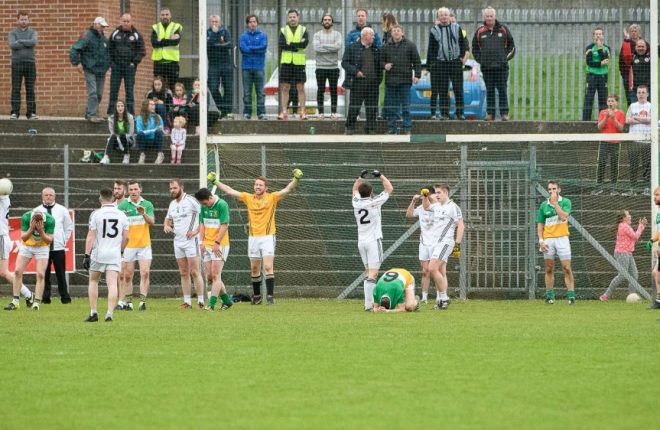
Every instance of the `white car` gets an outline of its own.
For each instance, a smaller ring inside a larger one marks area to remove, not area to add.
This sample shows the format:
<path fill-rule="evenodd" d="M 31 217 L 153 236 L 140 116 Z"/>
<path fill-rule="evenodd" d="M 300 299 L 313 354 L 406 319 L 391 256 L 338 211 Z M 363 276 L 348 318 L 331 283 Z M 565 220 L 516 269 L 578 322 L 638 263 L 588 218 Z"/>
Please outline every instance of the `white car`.
<path fill-rule="evenodd" d="M 316 66 L 315 60 L 306 60 L 306 70 L 305 95 L 306 97 L 305 110 L 306 115 L 317 115 L 317 84 L 315 72 Z M 266 114 L 276 116 L 279 112 L 279 68 L 275 68 L 270 78 L 267 82 L 264 88 Z M 345 116 L 345 106 L 343 82 L 345 74 L 343 69 L 338 65 L 340 72 L 338 81 L 337 116 Z M 329 116 L 331 112 L 330 90 L 326 83 L 324 98 L 324 110 L 325 116 Z M 293 113 L 290 107 L 289 108 L 289 113 Z"/>

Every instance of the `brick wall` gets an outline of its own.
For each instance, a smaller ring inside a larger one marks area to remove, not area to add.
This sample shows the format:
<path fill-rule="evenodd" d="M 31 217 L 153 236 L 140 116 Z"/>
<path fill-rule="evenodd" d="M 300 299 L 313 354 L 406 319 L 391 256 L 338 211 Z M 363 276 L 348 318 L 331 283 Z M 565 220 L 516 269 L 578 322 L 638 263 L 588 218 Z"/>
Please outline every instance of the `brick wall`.
<path fill-rule="evenodd" d="M 120 9 L 120 0 L 91 0 L 87 1 L 71 0 L 3 0 L 0 4 L 0 27 L 9 31 L 16 27 L 16 14 L 19 9 L 25 10 L 30 14 L 31 26 L 39 32 L 39 43 L 36 49 L 37 69 L 36 97 L 38 114 L 44 116 L 48 115 L 81 117 L 85 114 L 86 96 L 84 77 L 69 63 L 69 50 L 78 38 L 91 24 L 96 16 L 103 16 L 111 26 L 106 31 L 106 38 L 119 23 Z M 150 85 L 152 72 L 151 46 L 148 40 L 151 32 L 150 25 L 156 21 L 156 0 L 138 0 L 129 2 L 135 26 L 145 38 L 147 55 L 139 67 L 135 90 L 136 100 L 141 99 Z M 11 71 L 11 53 L 6 43 L 0 51 L 0 96 L 0 114 L 8 115 L 10 111 Z M 108 100 L 110 71 L 108 72 L 102 104 L 98 114 L 105 114 Z M 22 95 L 22 105 L 21 114 L 25 113 L 24 95 Z M 124 98 L 122 89 L 119 98 Z"/>

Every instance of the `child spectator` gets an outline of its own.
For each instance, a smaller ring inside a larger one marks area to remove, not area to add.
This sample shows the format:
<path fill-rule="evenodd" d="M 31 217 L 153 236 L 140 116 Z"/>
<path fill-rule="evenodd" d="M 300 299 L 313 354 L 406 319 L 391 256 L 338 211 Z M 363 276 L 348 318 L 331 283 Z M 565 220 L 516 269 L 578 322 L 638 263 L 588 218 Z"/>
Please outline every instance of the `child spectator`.
<path fill-rule="evenodd" d="M 181 164 L 182 154 L 185 147 L 187 132 L 185 127 L 186 121 L 183 116 L 176 116 L 173 120 L 173 126 L 170 137 L 171 141 L 171 164 Z"/>
<path fill-rule="evenodd" d="M 142 104 L 141 111 L 136 120 L 137 134 L 136 140 L 138 147 L 141 151 L 138 164 L 144 164 L 146 157 L 146 149 L 155 149 L 159 152 L 154 164 L 162 164 L 164 157 L 162 150 L 164 135 L 162 118 L 156 112 L 156 103 L 152 100 L 144 100 Z"/>
<path fill-rule="evenodd" d="M 164 87 L 162 77 L 158 76 L 153 78 L 152 89 L 147 93 L 146 98 L 155 101 L 156 111 L 161 117 L 163 124 L 167 118 L 167 113 L 171 110 L 173 101 L 172 100 L 172 94 L 170 90 Z"/>
<path fill-rule="evenodd" d="M 597 186 L 602 185 L 604 178 L 606 166 L 609 159 L 610 167 L 610 179 L 614 189 L 618 180 L 619 162 L 619 156 L 621 144 L 621 140 L 607 140 L 599 143 L 598 161 L 597 168 Z M 610 94 L 607 99 L 607 108 L 600 111 L 598 119 L 597 126 L 601 133 L 621 133 L 624 131 L 625 119 L 625 113 L 618 108 L 618 95 Z M 599 195 L 604 191 L 601 187 L 592 191 L 591 195 Z M 616 195 L 617 191 L 613 189 L 612 195 Z"/>
<path fill-rule="evenodd" d="M 122 164 L 129 164 L 130 160 L 129 148 L 135 144 L 134 137 L 135 124 L 133 116 L 126 111 L 124 101 L 118 100 L 115 105 L 114 112 L 108 119 L 110 135 L 107 142 L 103 158 L 100 162 L 102 164 L 110 164 L 110 153 L 113 146 L 124 154 Z"/>
<path fill-rule="evenodd" d="M 188 98 L 185 92 L 185 88 L 183 84 L 177 81 L 174 88 L 174 94 L 172 100 L 172 107 L 169 112 L 168 125 L 172 126 L 174 118 L 178 116 L 182 116 L 187 119 L 188 117 Z M 167 127 L 165 131 L 167 135 L 168 133 Z"/>
<path fill-rule="evenodd" d="M 638 279 L 638 272 L 635 261 L 632 255 L 634 251 L 635 242 L 639 239 L 647 223 L 646 218 L 640 218 L 638 224 L 636 232 L 631 227 L 632 218 L 629 211 L 625 210 L 618 214 L 616 221 L 617 227 L 616 242 L 614 252 L 614 257 L 619 264 L 636 280 Z M 602 301 L 608 301 L 612 295 L 615 288 L 625 281 L 624 277 L 620 272 L 611 282 L 605 293 L 598 298 Z M 629 294 L 634 291 L 629 283 Z"/>

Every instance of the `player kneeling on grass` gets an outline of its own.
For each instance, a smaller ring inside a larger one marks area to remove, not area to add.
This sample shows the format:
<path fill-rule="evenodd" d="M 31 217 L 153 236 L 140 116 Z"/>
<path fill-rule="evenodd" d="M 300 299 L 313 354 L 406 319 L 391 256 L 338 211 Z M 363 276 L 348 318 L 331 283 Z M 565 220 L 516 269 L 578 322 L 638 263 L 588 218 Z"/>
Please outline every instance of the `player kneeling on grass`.
<path fill-rule="evenodd" d="M 45 211 L 45 208 L 39 207 L 24 214 L 21 219 L 21 244 L 15 266 L 13 289 L 13 300 L 3 309 L 8 310 L 15 310 L 19 308 L 19 295 L 23 287 L 23 273 L 34 256 L 36 277 L 35 292 L 31 306 L 34 311 L 39 310 L 43 294 L 45 282 L 45 273 L 49 258 L 50 246 L 55 228 L 55 219 Z"/>
<path fill-rule="evenodd" d="M 408 270 L 398 268 L 392 268 L 383 274 L 378 281 L 373 292 L 373 299 L 374 301 L 373 312 L 412 312 L 419 309 L 419 305 L 415 295 L 415 282 L 413 277 Z"/>
<path fill-rule="evenodd" d="M 85 255 L 83 261 L 83 266 L 89 273 L 88 295 L 90 306 L 90 313 L 85 322 L 98 322 L 97 304 L 98 296 L 98 286 L 101 275 L 104 272 L 108 291 L 108 303 L 105 321 L 111 323 L 118 294 L 118 277 L 120 269 L 122 254 L 128 242 L 128 220 L 125 214 L 116 207 L 113 202 L 113 191 L 107 187 L 100 191 L 99 201 L 102 207 L 96 210 L 90 215 L 88 232 L 85 244 Z"/>
<path fill-rule="evenodd" d="M 199 202 L 201 207 L 200 218 L 200 229 L 201 251 L 208 282 L 211 287 L 207 309 L 214 311 L 219 295 L 222 302 L 221 310 L 227 310 L 232 306 L 232 302 L 227 292 L 221 277 L 223 267 L 228 257 L 230 247 L 228 230 L 229 220 L 229 207 L 226 201 L 213 194 L 205 187 L 195 193 L 195 197 Z"/>

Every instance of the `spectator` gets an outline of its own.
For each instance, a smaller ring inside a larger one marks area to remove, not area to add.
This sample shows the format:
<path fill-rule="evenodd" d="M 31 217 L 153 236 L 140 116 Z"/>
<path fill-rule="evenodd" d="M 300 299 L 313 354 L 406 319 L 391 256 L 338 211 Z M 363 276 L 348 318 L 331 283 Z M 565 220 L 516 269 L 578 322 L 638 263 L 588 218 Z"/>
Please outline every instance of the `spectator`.
<path fill-rule="evenodd" d="M 54 189 L 50 187 L 47 187 L 42 190 L 42 201 L 43 207 L 55 219 L 55 227 L 53 235 L 53 240 L 50 245 L 50 249 L 48 261 L 46 265 L 44 277 L 44 291 L 42 299 L 42 303 L 47 304 L 51 303 L 51 264 L 54 266 L 56 275 L 60 299 L 62 304 L 67 304 L 71 303 L 71 298 L 69 294 L 66 276 L 66 260 L 65 247 L 74 229 L 74 225 L 71 219 L 68 209 L 62 205 L 56 202 L 56 195 Z"/>
<path fill-rule="evenodd" d="M 374 30 L 368 26 L 362 29 L 361 41 L 351 44 L 343 55 L 342 66 L 345 71 L 347 87 L 351 88 L 349 108 L 345 125 L 345 134 L 352 135 L 359 112 L 363 103 L 365 104 L 366 116 L 366 134 L 375 134 L 376 122 L 376 116 L 378 108 L 379 90 L 383 70 L 380 64 L 380 49 L 374 44 Z"/>
<path fill-rule="evenodd" d="M 173 99 L 172 92 L 167 88 L 164 87 L 163 77 L 157 76 L 153 80 L 152 85 L 152 89 L 147 93 L 146 98 L 154 101 L 157 113 L 161 116 L 162 122 L 165 123 L 168 113 L 172 109 Z"/>
<path fill-rule="evenodd" d="M 179 47 L 183 28 L 181 24 L 173 22 L 171 12 L 169 8 L 165 7 L 160 10 L 161 22 L 157 23 L 152 26 L 151 42 L 153 49 L 152 53 L 153 67 L 153 77 L 159 76 L 163 78 L 167 87 L 172 91 L 174 84 L 178 81 L 180 54 Z"/>
<path fill-rule="evenodd" d="M 398 24 L 396 17 L 390 12 L 386 12 L 382 14 L 381 23 L 381 27 L 383 31 L 382 42 L 382 47 L 384 47 L 393 41 L 392 40 L 391 31 L 393 26 Z"/>
<path fill-rule="evenodd" d="M 337 85 L 340 72 L 339 67 L 339 53 L 342 47 L 342 36 L 338 31 L 333 30 L 334 20 L 331 14 L 327 14 L 322 17 L 322 23 L 323 29 L 314 34 L 313 39 L 313 47 L 316 54 L 316 70 L 315 70 L 317 85 L 317 103 L 318 113 L 321 118 L 324 114 L 324 101 L 326 82 L 327 80 L 330 91 L 331 105 L 331 111 L 330 118 L 335 119 L 337 111 Z"/>
<path fill-rule="evenodd" d="M 199 135 L 199 121 L 200 103 L 199 98 L 200 84 L 199 80 L 195 80 L 193 84 L 193 90 L 189 96 L 188 108 L 189 110 L 189 123 L 191 126 L 195 126 L 195 135 Z M 210 93 L 208 93 L 207 116 L 207 125 L 210 126 L 220 118 L 220 112 L 215 103 Z"/>
<path fill-rule="evenodd" d="M 115 103 L 114 112 L 109 116 L 108 121 L 110 136 L 106 144 L 103 159 L 99 162 L 102 164 L 110 164 L 110 153 L 113 147 L 117 148 L 120 151 L 124 153 L 123 157 L 122 164 L 129 164 L 130 160 L 130 147 L 135 145 L 134 135 L 135 133 L 135 124 L 133 115 L 127 112 L 123 101 L 119 100 Z"/>
<path fill-rule="evenodd" d="M 17 119 L 20 115 L 21 93 L 22 82 L 25 81 L 26 105 L 27 109 L 26 113 L 27 119 L 38 119 L 36 112 L 35 83 L 36 81 L 36 62 L 34 49 L 38 42 L 38 35 L 36 30 L 30 28 L 30 22 L 28 12 L 20 10 L 17 15 L 17 21 L 18 27 L 10 32 L 8 36 L 9 46 L 11 50 L 11 71 L 12 75 L 11 108 L 11 114 L 10 119 Z"/>
<path fill-rule="evenodd" d="M 640 26 L 637 24 L 631 24 L 627 33 L 624 27 L 624 38 L 619 55 L 619 68 L 622 79 L 627 102 L 627 106 L 636 101 L 636 91 L 634 91 L 632 84 L 632 62 L 633 56 L 636 50 L 636 44 L 638 40 L 642 38 L 642 34 Z"/>
<path fill-rule="evenodd" d="M 366 9 L 362 8 L 358 8 L 356 11 L 356 17 L 355 28 L 348 33 L 346 37 L 345 44 L 346 50 L 352 44 L 361 40 L 361 32 L 363 28 L 372 26 L 367 23 L 368 14 Z M 377 48 L 382 48 L 381 40 L 378 34 L 374 32 L 374 43 Z"/>
<path fill-rule="evenodd" d="M 185 148 L 186 140 L 186 121 L 185 117 L 181 116 L 176 116 L 173 121 L 173 127 L 171 133 L 171 146 L 170 144 L 171 152 L 171 164 L 181 164 L 182 153 Z"/>
<path fill-rule="evenodd" d="M 186 94 L 185 87 L 183 83 L 177 82 L 175 85 L 173 98 L 172 101 L 172 107 L 168 114 L 167 127 L 166 125 L 165 134 L 168 134 L 168 128 L 171 128 L 173 124 L 173 119 L 178 116 L 182 116 L 187 118 L 188 114 L 188 98 Z"/>
<path fill-rule="evenodd" d="M 421 60 L 416 45 L 404 37 L 403 29 L 396 23 L 391 29 L 392 37 L 391 42 L 384 47 L 381 57 L 381 64 L 385 71 L 386 94 L 385 99 L 389 101 L 389 105 L 386 105 L 386 115 L 388 123 L 388 134 L 394 134 L 398 133 L 397 122 L 400 114 L 403 120 L 402 134 L 411 134 L 412 122 L 410 110 L 410 89 L 412 84 L 418 82 L 421 75 Z"/>
<path fill-rule="evenodd" d="M 102 99 L 106 73 L 109 67 L 109 53 L 107 40 L 104 35 L 104 31 L 109 26 L 103 17 L 96 17 L 92 25 L 72 47 L 70 50 L 70 61 L 85 78 L 86 82 L 87 96 L 88 97 L 85 118 L 91 122 L 95 123 L 99 123 L 104 120 L 98 116 L 98 109 Z"/>
<path fill-rule="evenodd" d="M 465 36 L 465 31 L 457 24 L 451 22 L 449 9 L 442 7 L 437 10 L 438 21 L 431 29 L 427 51 L 427 60 L 431 76 L 431 118 L 435 118 L 438 96 L 440 103 L 440 120 L 449 119 L 450 100 L 449 95 L 449 88 L 450 80 L 455 95 L 456 111 L 456 119 L 464 120 L 464 112 L 463 65 L 467 58 L 468 42 Z"/>
<path fill-rule="evenodd" d="M 636 281 L 638 278 L 638 270 L 633 255 L 635 244 L 644 230 L 647 223 L 646 218 L 639 218 L 637 229 L 633 230 L 631 225 L 632 221 L 632 217 L 628 210 L 624 210 L 617 215 L 616 224 L 616 240 L 614 252 L 614 257 L 624 270 Z M 599 297 L 600 301 L 608 301 L 613 294 L 615 288 L 625 281 L 625 278 L 620 272 L 611 282 L 605 292 Z M 634 288 L 629 284 L 628 289 L 629 293 L 634 293 Z"/>
<path fill-rule="evenodd" d="M 207 30 L 208 81 L 209 90 L 221 111 L 221 119 L 228 116 L 232 112 L 233 98 L 233 78 L 234 68 L 232 52 L 233 44 L 231 33 L 221 24 L 219 15 L 211 15 L 210 20 L 211 25 Z M 218 89 L 222 86 L 222 92 Z"/>
<path fill-rule="evenodd" d="M 240 37 L 240 48 L 242 55 L 243 102 L 244 106 L 243 117 L 247 120 L 251 119 L 252 113 L 252 99 L 253 89 L 256 96 L 256 110 L 257 118 L 261 120 L 266 120 L 264 86 L 265 78 L 265 56 L 268 44 L 267 35 L 258 28 L 259 21 L 257 15 L 248 15 L 246 18 L 246 29 Z"/>
<path fill-rule="evenodd" d="M 651 108 L 651 103 L 647 101 L 648 93 L 648 88 L 643 84 L 637 87 L 637 102 L 632 103 L 629 107 L 626 116 L 626 122 L 629 126 L 629 132 L 632 133 L 650 134 Z M 650 180 L 651 144 L 645 141 L 637 141 L 635 142 L 630 142 L 628 152 L 630 171 L 630 184 L 633 189 L 636 185 L 638 172 L 641 168 L 644 181 L 648 184 Z M 632 188 L 630 192 L 621 194 L 627 196 L 635 194 Z M 644 193 L 650 195 L 650 188 L 645 188 Z"/>
<path fill-rule="evenodd" d="M 132 16 L 127 13 L 121 16 L 121 24 L 111 34 L 109 41 L 109 51 L 111 67 L 110 96 L 109 95 L 108 115 L 112 114 L 114 110 L 114 106 L 117 101 L 122 79 L 124 83 L 125 99 L 125 108 L 131 115 L 135 115 L 134 106 L 134 88 L 137 66 L 141 62 L 145 55 L 145 46 L 143 37 L 132 24 Z"/>
<path fill-rule="evenodd" d="M 304 86 L 306 79 L 306 57 L 305 50 L 308 44 L 309 39 L 306 27 L 299 25 L 299 14 L 297 10 L 290 9 L 287 16 L 288 21 L 287 25 L 281 28 L 278 44 L 279 44 L 280 56 L 279 81 L 281 88 L 280 94 L 281 100 L 281 111 L 278 117 L 281 120 L 288 120 L 287 109 L 289 98 L 289 91 L 292 84 L 296 87 L 298 94 L 300 120 L 306 120 L 305 107 L 306 102 L 305 97 Z"/>
<path fill-rule="evenodd" d="M 631 69 L 632 73 L 632 77 L 631 86 L 635 95 L 637 92 L 637 88 L 641 85 L 645 85 L 648 89 L 649 95 L 648 99 L 650 102 L 651 66 L 651 62 L 649 44 L 641 38 L 636 41 L 635 52 L 633 56 Z"/>
<path fill-rule="evenodd" d="M 608 75 L 610 47 L 603 43 L 604 37 L 602 28 L 598 27 L 593 32 L 594 42 L 588 45 L 585 52 L 586 66 L 586 93 L 584 103 L 583 116 L 582 121 L 591 121 L 591 115 L 594 97 L 597 92 L 599 111 L 607 108 L 607 83 Z"/>
<path fill-rule="evenodd" d="M 137 133 L 136 140 L 140 153 L 138 164 L 144 164 L 146 157 L 146 149 L 156 149 L 158 153 L 154 164 L 161 164 L 165 158 L 162 149 L 164 136 L 163 127 L 163 122 L 161 118 L 156 112 L 155 108 L 156 104 L 153 100 L 144 100 L 142 104 L 140 115 L 137 116 L 136 123 Z"/>
<path fill-rule="evenodd" d="M 481 65 L 487 93 L 487 115 L 486 120 L 492 121 L 496 116 L 495 91 L 499 93 L 499 109 L 501 121 L 509 121 L 509 111 L 507 90 L 509 70 L 508 62 L 515 56 L 515 47 L 514 40 L 508 28 L 496 20 L 496 12 L 494 8 L 488 6 L 483 12 L 484 23 L 475 33 L 472 42 L 472 52 L 475 59 Z"/>
<path fill-rule="evenodd" d="M 616 185 L 618 177 L 618 164 L 621 140 L 614 141 L 605 141 L 599 143 L 597 175 L 597 185 L 603 184 L 605 170 L 608 160 L 610 164 L 610 180 L 614 187 Z M 620 133 L 624 131 L 625 117 L 625 113 L 618 108 L 618 96 L 613 94 L 608 96 L 607 103 L 607 109 L 600 111 L 597 126 L 601 133 Z M 597 189 L 592 192 L 594 196 L 602 193 L 603 189 Z"/>

